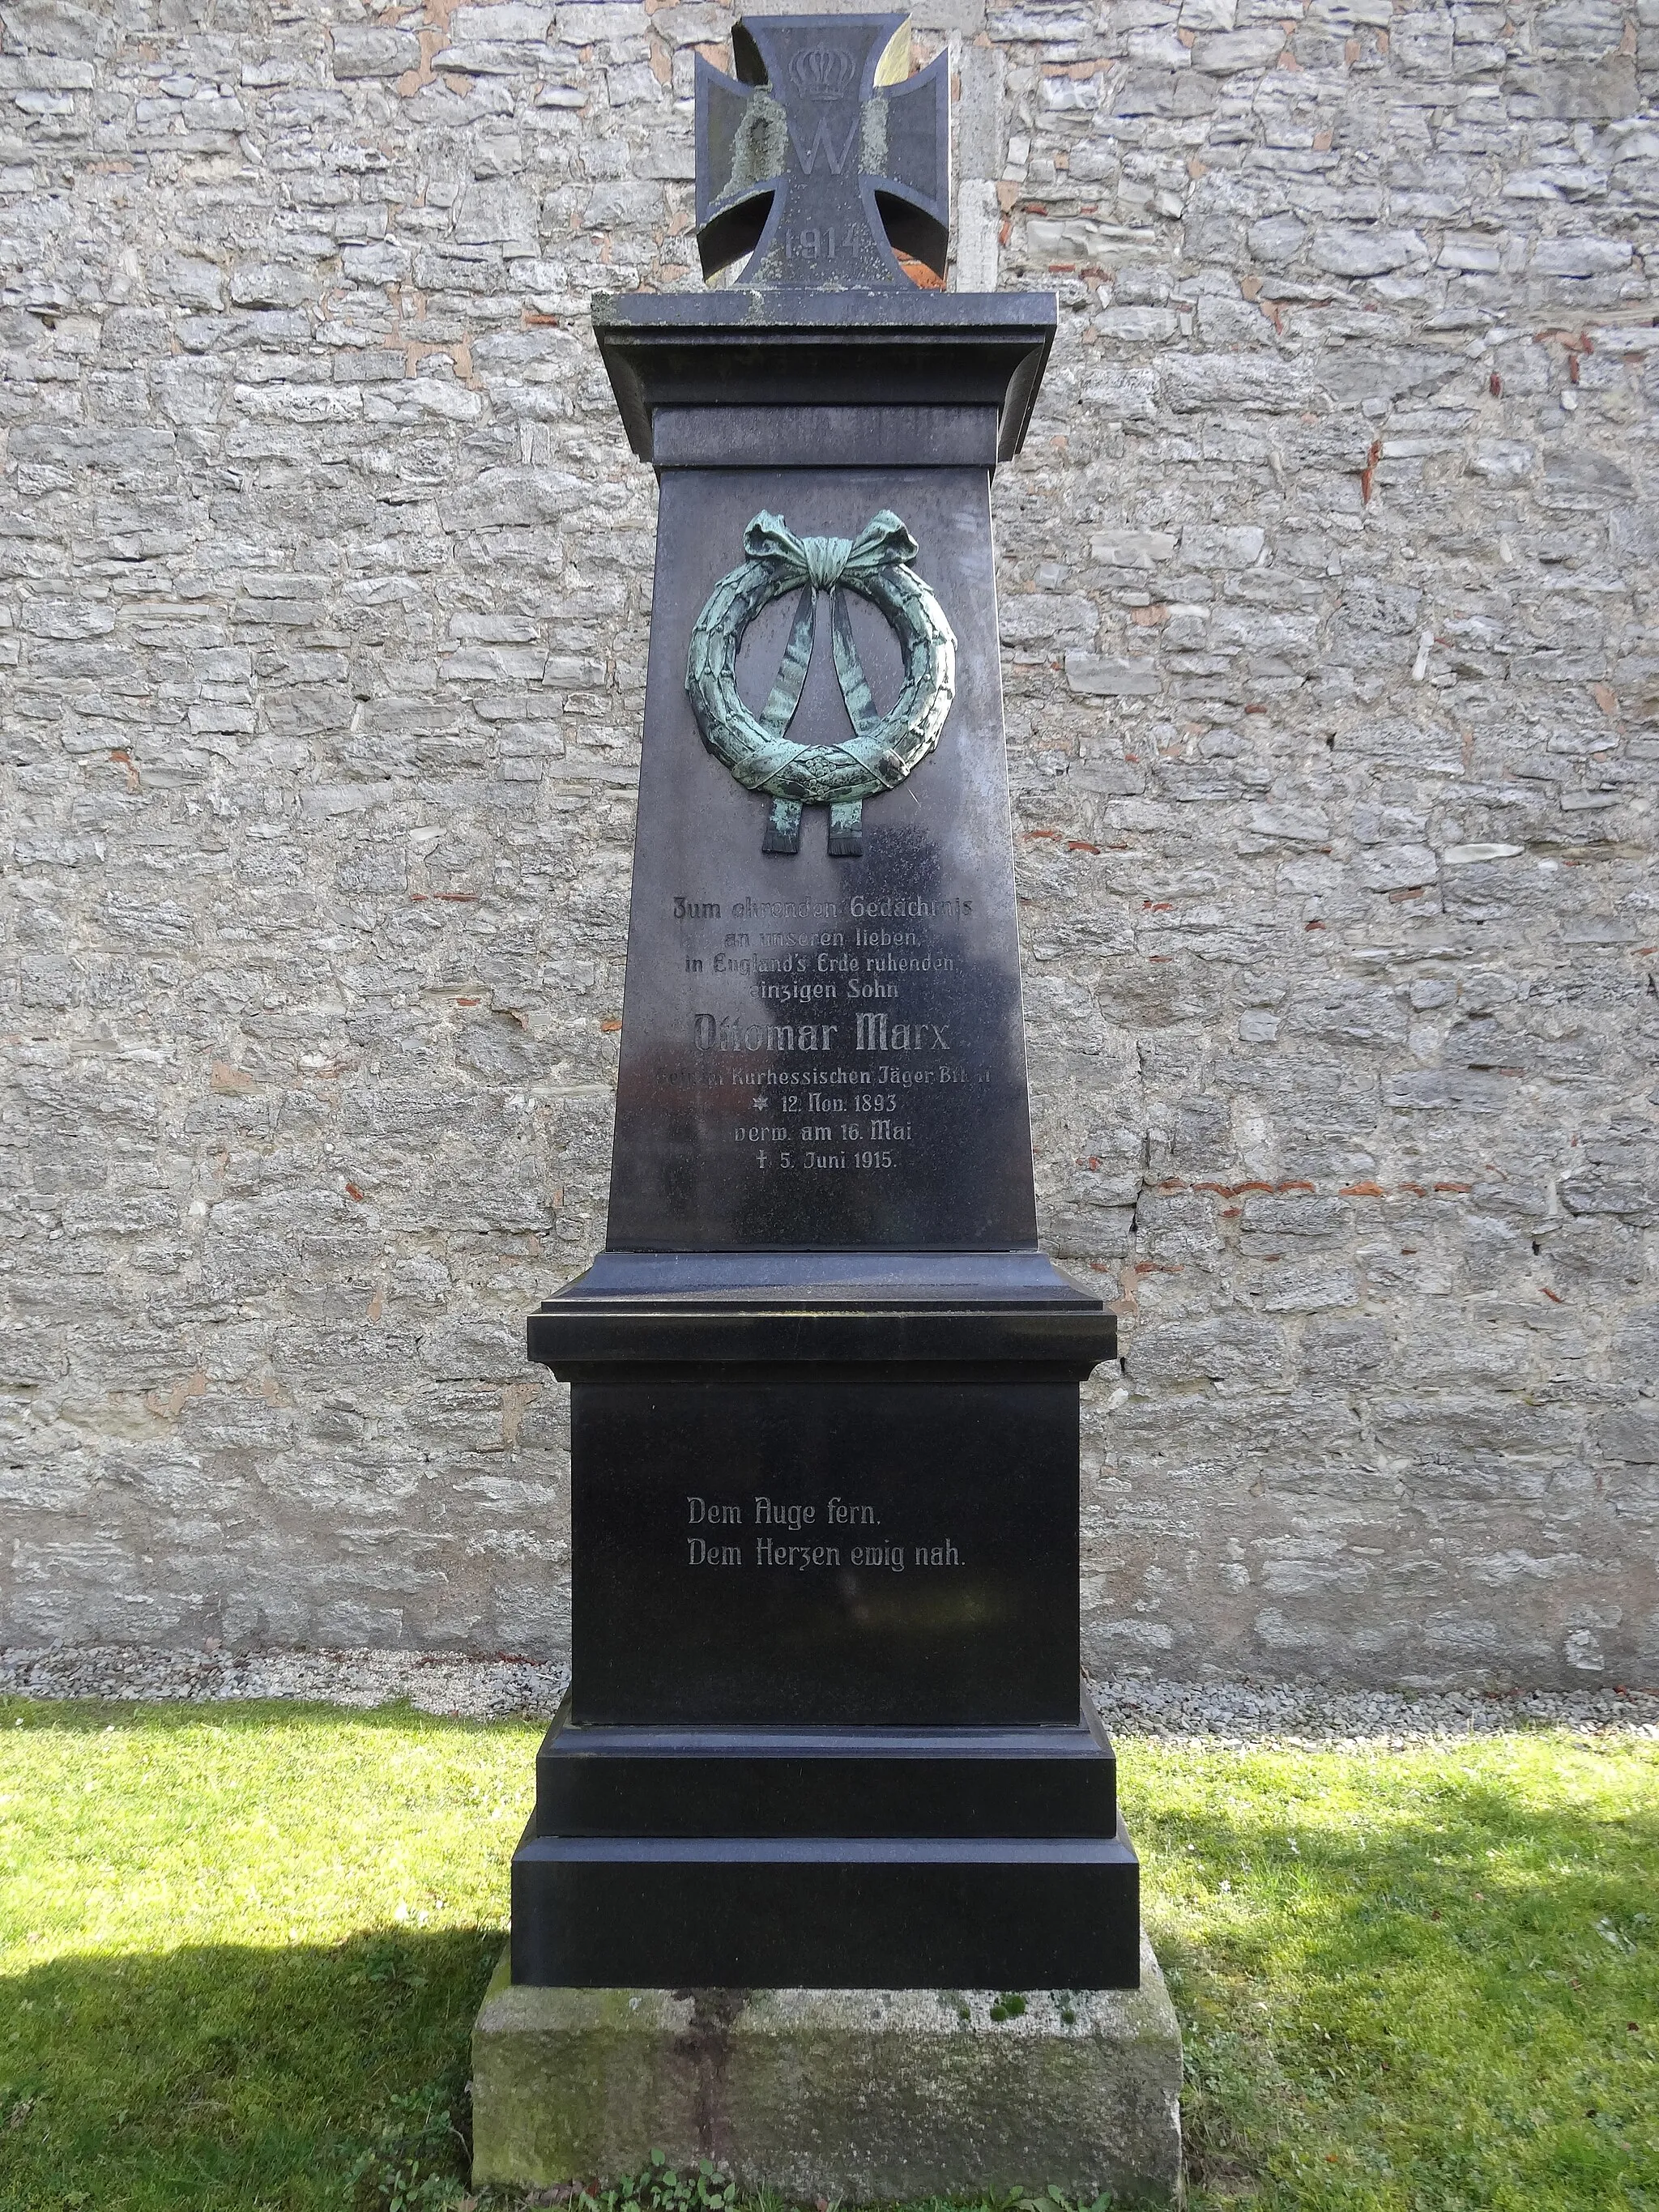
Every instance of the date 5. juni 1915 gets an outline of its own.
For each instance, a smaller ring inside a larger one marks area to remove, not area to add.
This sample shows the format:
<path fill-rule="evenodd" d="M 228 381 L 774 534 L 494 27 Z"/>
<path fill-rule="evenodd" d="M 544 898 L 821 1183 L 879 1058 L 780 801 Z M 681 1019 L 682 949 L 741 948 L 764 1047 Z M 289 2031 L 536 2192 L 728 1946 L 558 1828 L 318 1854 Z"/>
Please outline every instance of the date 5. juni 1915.
<path fill-rule="evenodd" d="M 755 1149 L 746 1155 L 760 1169 L 789 1171 L 824 1171 L 890 1169 L 895 1164 L 895 1153 L 886 1149 L 848 1147 L 829 1152 L 811 1149 Z"/>

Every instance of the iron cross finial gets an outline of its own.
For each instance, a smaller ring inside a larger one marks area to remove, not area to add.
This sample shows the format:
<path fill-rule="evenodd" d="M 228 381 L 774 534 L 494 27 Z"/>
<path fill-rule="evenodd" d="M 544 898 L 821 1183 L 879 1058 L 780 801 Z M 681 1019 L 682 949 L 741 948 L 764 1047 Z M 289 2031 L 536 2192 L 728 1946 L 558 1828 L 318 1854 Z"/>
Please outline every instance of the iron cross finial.
<path fill-rule="evenodd" d="M 910 76 L 908 18 L 896 15 L 748 16 L 733 24 L 733 79 L 698 57 L 696 73 L 696 207 L 699 246 L 705 277 L 748 253 L 743 284 L 868 289 L 908 283 L 895 246 L 943 276 L 948 238 L 949 92 L 946 55 Z"/>

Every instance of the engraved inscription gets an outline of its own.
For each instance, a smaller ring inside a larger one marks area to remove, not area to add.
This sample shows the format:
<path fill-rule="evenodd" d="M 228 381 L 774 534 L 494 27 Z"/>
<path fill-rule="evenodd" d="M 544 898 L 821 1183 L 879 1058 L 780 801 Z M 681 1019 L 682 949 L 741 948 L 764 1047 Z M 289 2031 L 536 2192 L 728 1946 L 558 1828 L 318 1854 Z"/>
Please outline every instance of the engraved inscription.
<path fill-rule="evenodd" d="M 964 1562 L 956 1541 L 949 1537 L 922 1541 L 890 1536 L 848 1543 L 841 1532 L 879 1528 L 881 1516 L 870 1502 L 836 1493 L 824 1499 L 780 1498 L 770 1492 L 757 1492 L 744 1499 L 712 1499 L 696 1492 L 685 1495 L 686 1524 L 695 1528 L 751 1529 L 745 1540 L 701 1534 L 684 1536 L 686 1565 L 696 1569 L 811 1571 L 846 1567 L 891 1573 L 961 1567 Z M 836 1530 L 837 1541 L 821 1540 L 819 1528 Z"/>
<path fill-rule="evenodd" d="M 683 970 L 700 981 L 686 993 L 689 1059 L 665 1079 L 729 1103 L 729 1114 L 709 1131 L 745 1176 L 835 1177 L 901 1175 L 937 1140 L 946 1097 L 992 1079 L 961 1017 L 962 926 L 973 922 L 973 902 L 949 896 L 858 893 L 835 898 L 711 897 L 696 885 L 672 901 Z"/>

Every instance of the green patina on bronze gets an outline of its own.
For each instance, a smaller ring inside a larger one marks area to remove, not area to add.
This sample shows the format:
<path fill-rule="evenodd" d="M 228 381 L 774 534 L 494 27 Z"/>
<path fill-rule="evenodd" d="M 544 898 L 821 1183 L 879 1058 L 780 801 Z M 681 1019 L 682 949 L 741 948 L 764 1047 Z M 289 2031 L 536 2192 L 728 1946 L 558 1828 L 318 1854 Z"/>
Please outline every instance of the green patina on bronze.
<path fill-rule="evenodd" d="M 745 562 L 718 582 L 692 628 L 685 686 L 705 744 L 744 787 L 772 797 L 763 850 L 788 854 L 799 850 L 802 805 L 828 805 L 831 855 L 858 858 L 862 849 L 862 800 L 897 786 L 935 744 L 954 699 L 956 639 L 932 588 L 913 570 L 917 544 L 896 514 L 884 508 L 854 538 L 797 538 L 781 517 L 763 510 L 744 531 Z M 812 654 L 817 594 L 830 592 L 835 665 L 852 730 L 836 744 L 802 745 L 787 738 Z M 766 705 L 757 715 L 744 703 L 735 682 L 738 656 L 749 623 L 766 605 L 799 588 L 800 598 L 787 648 Z M 878 714 L 860 660 L 845 601 L 851 591 L 882 611 L 902 648 L 903 677 L 898 697 L 887 714 Z"/>

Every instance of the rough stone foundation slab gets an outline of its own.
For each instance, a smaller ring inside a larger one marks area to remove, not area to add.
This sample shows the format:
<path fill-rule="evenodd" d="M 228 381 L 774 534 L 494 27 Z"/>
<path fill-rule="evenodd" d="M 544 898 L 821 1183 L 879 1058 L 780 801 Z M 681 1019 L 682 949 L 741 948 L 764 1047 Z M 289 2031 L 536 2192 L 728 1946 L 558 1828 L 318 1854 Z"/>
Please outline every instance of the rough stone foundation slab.
<path fill-rule="evenodd" d="M 504 1957 L 473 2029 L 474 2182 L 544 2185 L 635 2172 L 658 2148 L 677 2162 L 714 2156 L 749 2188 L 769 2187 L 798 2202 L 822 2197 L 861 2203 L 1057 2185 L 1082 2202 L 1109 2188 L 1125 2203 L 1170 2204 L 1181 2200 L 1181 2035 L 1161 1971 L 1143 1934 L 1139 1991 L 1031 1992 L 1019 2017 L 992 2021 L 995 1991 L 777 1990 L 751 1992 L 587 1990 L 510 1985 Z"/>

